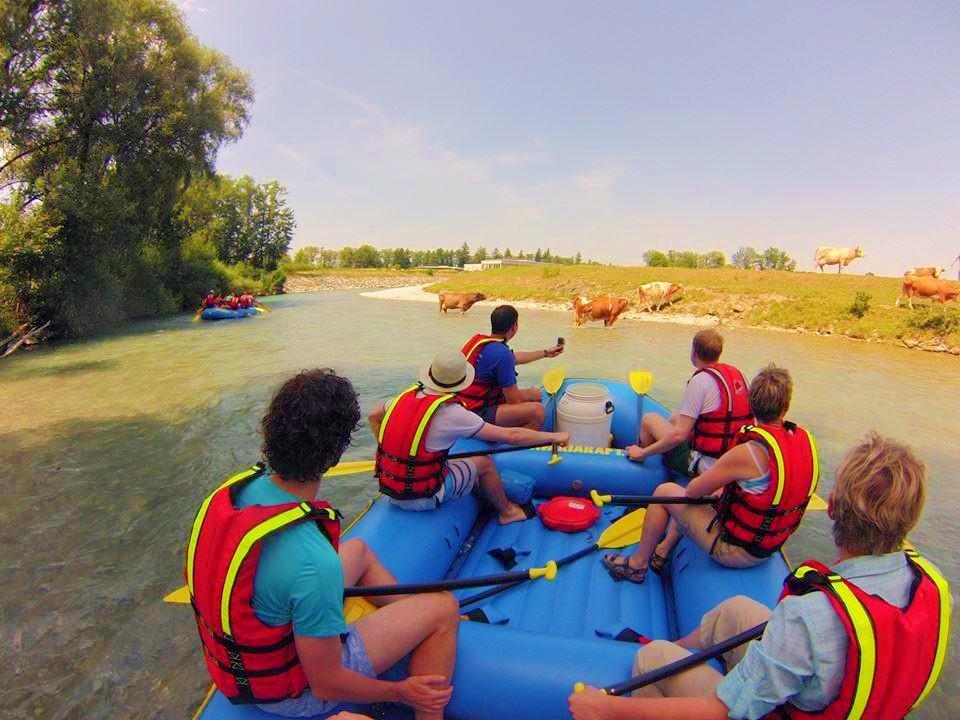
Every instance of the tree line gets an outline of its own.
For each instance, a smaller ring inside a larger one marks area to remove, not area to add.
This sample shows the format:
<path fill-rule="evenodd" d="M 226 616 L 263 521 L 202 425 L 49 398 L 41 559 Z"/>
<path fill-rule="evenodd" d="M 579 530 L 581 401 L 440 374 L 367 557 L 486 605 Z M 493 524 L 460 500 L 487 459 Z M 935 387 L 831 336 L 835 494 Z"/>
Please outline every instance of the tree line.
<path fill-rule="evenodd" d="M 458 249 L 413 250 L 405 248 L 387 249 L 378 249 L 367 243 L 358 247 L 345 247 L 337 250 L 314 246 L 308 246 L 298 249 L 290 260 L 290 269 L 327 268 L 406 268 L 441 265 L 461 267 L 469 263 L 478 263 L 488 259 L 515 258 L 562 265 L 573 265 L 585 263 L 579 251 L 572 257 L 554 255 L 549 248 L 544 251 L 538 248 L 533 254 L 520 250 L 516 255 L 507 247 L 502 253 L 498 247 L 489 252 L 483 245 L 472 251 L 467 243 L 463 243 Z"/>
<path fill-rule="evenodd" d="M 665 252 L 658 250 L 648 250 L 643 255 L 644 263 L 650 267 L 719 268 L 730 267 L 746 269 L 795 271 L 797 262 L 789 257 L 788 253 L 776 247 L 770 247 L 761 252 L 749 246 L 742 246 L 732 255 L 728 264 L 725 254 L 719 251 L 711 251 L 703 254 L 692 251 L 669 250 Z"/>
<path fill-rule="evenodd" d="M 283 186 L 274 181 L 259 184 L 249 177 L 235 179 L 213 172 L 218 149 L 242 137 L 254 96 L 250 78 L 223 55 L 195 40 L 175 4 L 161 0 L 21 0 L 0 5 L 0 330 L 48 322 L 62 335 L 84 335 L 119 320 L 191 308 L 208 288 L 269 290 L 283 279 L 276 267 L 290 245 L 295 223 Z"/>

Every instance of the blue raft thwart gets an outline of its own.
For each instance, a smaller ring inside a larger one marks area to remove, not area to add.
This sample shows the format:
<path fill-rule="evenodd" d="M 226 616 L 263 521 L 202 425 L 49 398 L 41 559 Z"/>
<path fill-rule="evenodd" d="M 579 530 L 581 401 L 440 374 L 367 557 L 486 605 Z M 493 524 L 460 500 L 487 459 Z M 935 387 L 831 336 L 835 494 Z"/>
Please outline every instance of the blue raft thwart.
<path fill-rule="evenodd" d="M 488 622 L 463 621 L 460 625 L 453 697 L 444 715 L 461 720 L 516 718 L 551 720 L 568 717 L 567 698 L 576 682 L 605 686 L 628 679 L 638 644 L 612 639 L 626 627 L 653 639 L 675 639 L 696 628 L 702 615 L 724 599 L 741 594 L 773 607 L 789 568 L 780 554 L 748 570 L 729 569 L 716 563 L 686 538 L 676 548 L 662 576 L 650 573 L 644 583 L 614 582 L 600 563 L 602 549 L 561 568 L 554 582 L 539 580 L 525 583 L 464 609 L 481 609 Z M 402 582 L 425 582 L 503 572 L 503 565 L 488 552 L 501 547 L 518 550 L 519 568 L 539 567 L 596 543 L 603 530 L 623 514 L 623 507 L 604 507 L 597 524 L 585 532 L 563 533 L 549 530 L 537 519 L 503 526 L 472 496 L 420 513 L 400 510 L 379 496 L 345 536 L 363 538 Z M 637 465 L 626 460 L 620 448 L 635 441 L 638 427 L 638 398 L 627 384 L 600 380 L 608 389 L 615 405 L 612 448 L 561 448 L 562 462 L 548 466 L 549 449 L 535 449 L 494 456 L 501 473 L 532 478 L 536 502 L 559 495 L 587 496 L 592 488 L 604 493 L 649 494 L 669 475 L 658 457 Z M 198 715 L 205 720 L 271 719 L 277 717 L 254 707 L 234 706 L 216 692 Z M 458 442 L 453 452 L 477 449 L 486 444 L 475 440 Z M 669 414 L 663 406 L 645 397 L 643 411 Z M 410 717 L 406 709 L 390 708 L 385 717 Z M 478 590 L 457 591 L 461 600 Z"/>

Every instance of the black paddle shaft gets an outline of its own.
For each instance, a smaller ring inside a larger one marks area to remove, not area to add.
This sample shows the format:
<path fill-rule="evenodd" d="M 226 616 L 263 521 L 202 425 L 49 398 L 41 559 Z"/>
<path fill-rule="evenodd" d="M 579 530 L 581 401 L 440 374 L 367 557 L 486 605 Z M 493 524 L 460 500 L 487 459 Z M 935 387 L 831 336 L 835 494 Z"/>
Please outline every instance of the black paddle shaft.
<path fill-rule="evenodd" d="M 696 498 L 692 498 L 683 496 L 673 497 L 668 496 L 618 495 L 613 495 L 609 501 L 604 501 L 603 505 L 618 505 L 627 506 L 661 504 L 687 504 L 698 505 L 715 504 L 720 498 L 709 496 Z"/>
<path fill-rule="evenodd" d="M 638 689 L 675 675 L 703 662 L 716 658 L 732 649 L 761 636 L 766 626 L 766 622 L 733 636 L 722 642 L 694 653 L 686 657 L 624 682 L 609 687 L 605 689 L 606 694 L 617 696 L 625 695 Z"/>
<path fill-rule="evenodd" d="M 512 446 L 456 453 L 447 455 L 446 460 L 452 460 L 480 456 L 501 454 L 515 452 L 532 449 L 549 447 L 547 445 L 534 445 L 530 446 Z"/>
<path fill-rule="evenodd" d="M 474 577 L 439 581 L 432 583 L 417 583 L 371 586 L 354 586 L 344 588 L 344 597 L 367 596 L 380 596 L 434 592 L 501 584 L 502 583 L 511 583 L 521 580 L 529 579 L 529 570 L 518 571 Z"/>

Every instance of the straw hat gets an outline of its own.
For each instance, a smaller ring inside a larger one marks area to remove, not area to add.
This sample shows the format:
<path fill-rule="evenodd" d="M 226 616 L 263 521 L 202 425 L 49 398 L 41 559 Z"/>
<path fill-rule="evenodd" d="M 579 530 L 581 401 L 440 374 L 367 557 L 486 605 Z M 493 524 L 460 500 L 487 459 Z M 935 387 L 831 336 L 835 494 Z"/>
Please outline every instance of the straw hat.
<path fill-rule="evenodd" d="M 422 368 L 419 374 L 419 380 L 427 391 L 443 394 L 457 392 L 471 385 L 475 376 L 475 368 L 467 362 L 465 357 L 458 350 L 446 350 L 438 353 L 430 364 Z"/>

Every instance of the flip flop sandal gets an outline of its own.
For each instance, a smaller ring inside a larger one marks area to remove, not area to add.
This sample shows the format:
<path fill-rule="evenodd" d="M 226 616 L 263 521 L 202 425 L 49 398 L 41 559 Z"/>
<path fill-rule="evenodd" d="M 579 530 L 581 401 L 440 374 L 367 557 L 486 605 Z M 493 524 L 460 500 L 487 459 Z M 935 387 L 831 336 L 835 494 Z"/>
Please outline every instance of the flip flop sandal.
<path fill-rule="evenodd" d="M 626 580 L 636 584 L 642 584 L 645 580 L 648 568 L 635 569 L 630 567 L 628 559 L 615 554 L 607 554 L 602 559 L 602 563 L 612 578 L 616 581 Z M 616 562 L 621 559 L 623 562 Z"/>
<path fill-rule="evenodd" d="M 651 557 L 649 563 L 649 568 L 658 575 L 662 574 L 664 568 L 668 561 L 668 558 L 662 556 L 655 552 Z"/>

